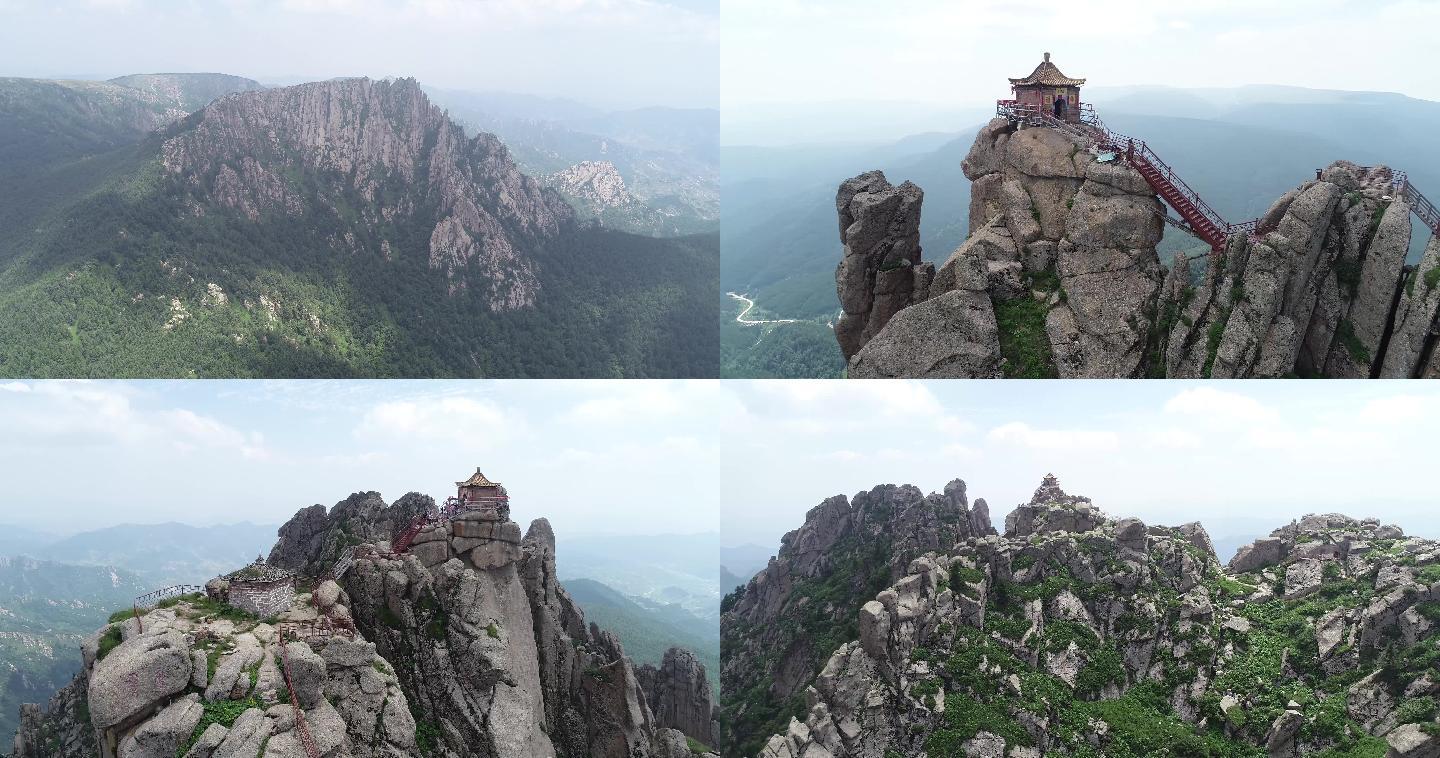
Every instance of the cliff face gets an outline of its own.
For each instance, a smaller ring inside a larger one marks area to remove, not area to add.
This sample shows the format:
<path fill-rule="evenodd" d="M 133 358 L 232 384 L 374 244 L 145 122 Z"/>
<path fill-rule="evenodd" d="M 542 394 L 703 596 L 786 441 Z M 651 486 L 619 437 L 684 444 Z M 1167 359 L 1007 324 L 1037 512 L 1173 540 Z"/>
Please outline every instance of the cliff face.
<path fill-rule="evenodd" d="M 363 550 L 342 582 L 355 603 L 355 620 L 394 667 L 421 716 L 419 730 L 438 755 L 508 758 L 515 756 L 677 757 L 691 754 L 683 734 L 662 725 L 653 715 L 637 674 L 614 635 L 589 624 L 555 577 L 554 536 L 546 520 L 535 520 L 523 538 L 516 522 L 494 520 L 494 515 L 472 513 L 419 533 L 411 550 L 400 558 Z"/>
<path fill-rule="evenodd" d="M 913 558 L 975 536 L 995 533 L 984 500 L 977 500 L 971 508 L 963 481 L 955 480 L 941 493 L 925 495 L 915 487 L 884 485 L 851 497 L 833 496 L 811 510 L 804 526 L 784 536 L 778 555 L 748 583 L 726 598 L 722 607 L 722 705 L 729 734 L 721 735 L 726 754 L 754 754 L 768 733 L 782 727 L 789 715 L 803 706 L 803 694 L 835 646 L 858 636 L 853 609 L 903 573 Z"/>
<path fill-rule="evenodd" d="M 267 562 L 309 577 L 316 577 L 330 569 L 347 548 L 367 543 L 388 542 L 407 528 L 418 515 L 435 510 L 434 498 L 416 493 L 409 493 L 388 505 L 376 491 L 353 494 L 329 509 L 317 504 L 299 511 L 278 530 L 278 539 L 269 554 Z"/>
<path fill-rule="evenodd" d="M 497 137 L 482 133 L 470 138 L 431 103 L 413 78 L 390 81 L 348 79 L 244 93 L 218 101 L 188 119 L 165 139 L 161 152 L 164 171 L 180 180 L 191 194 L 193 214 L 200 216 L 211 203 L 233 209 L 256 221 L 264 214 L 301 216 L 318 206 L 350 222 L 348 232 L 332 241 L 336 253 L 387 255 L 401 243 L 386 236 L 398 227 L 419 226 L 428 232 L 428 265 L 447 274 L 453 290 L 471 288 L 482 294 L 492 311 L 532 306 L 539 285 L 531 251 L 573 221 L 573 210 L 555 193 L 520 172 Z"/>
<path fill-rule="evenodd" d="M 1418 270 L 1407 270 L 1404 263 L 1411 236 L 1410 209 L 1403 201 L 1389 198 L 1391 171 L 1383 167 L 1368 170 L 1343 161 L 1329 166 L 1320 176 L 1281 197 L 1261 220 L 1262 242 L 1236 237 L 1220 255 L 1211 255 L 1198 287 L 1189 287 L 1189 261 L 1179 260 L 1167 280 L 1162 309 L 1175 318 L 1164 340 L 1166 373 L 1173 376 L 1268 377 L 1292 374 L 1355 378 L 1407 378 L 1433 372 L 1427 336 L 1436 318 L 1435 276 L 1426 274 L 1440 264 L 1440 244 L 1432 239 Z"/>
<path fill-rule="evenodd" d="M 88 681 L 87 672 L 82 672 L 69 684 L 57 692 L 43 709 L 39 704 L 26 704 L 20 708 L 20 723 L 12 744 L 11 758 L 52 758 L 60 756 L 95 756 L 100 754 L 95 732 L 86 713 Z"/>
<path fill-rule="evenodd" d="M 707 746 L 718 744 L 718 728 L 716 720 L 716 707 L 706 669 L 692 651 L 672 647 L 666 651 L 658 668 L 648 663 L 642 664 L 636 672 L 652 712 L 660 725 L 677 730 Z"/>
<path fill-rule="evenodd" d="M 892 188 L 877 171 L 843 182 L 837 195 L 845 254 L 837 271 L 837 289 L 845 314 L 835 331 L 853 377 L 1269 377 L 1293 374 L 1347 377 L 1404 377 L 1435 373 L 1431 332 L 1440 302 L 1432 269 L 1440 270 L 1440 250 L 1433 241 L 1417 272 L 1403 266 L 1410 235 L 1409 208 L 1388 196 L 1391 171 L 1339 162 L 1277 201 L 1260 223 L 1261 241 L 1235 236 L 1223 252 L 1206 257 L 1202 273 L 1182 255 L 1167 273 L 1156 254 L 1166 210 L 1140 174 L 1122 160 L 1093 152 L 1078 138 L 1048 127 L 1020 128 L 997 118 L 981 129 L 961 168 L 972 183 L 968 239 L 937 268 L 921 260 L 918 248 L 919 188 Z"/>
<path fill-rule="evenodd" d="M 974 536 L 912 560 L 902 578 L 856 608 L 860 639 L 839 646 L 807 691 L 805 710 L 758 752 L 765 758 L 919 755 L 1009 756 L 1070 755 L 1138 756 L 1160 754 L 1292 757 L 1325 752 L 1397 756 L 1434 755 L 1440 748 L 1434 665 L 1440 630 L 1440 542 L 1405 537 L 1398 528 L 1336 515 L 1308 516 L 1241 550 L 1226 568 L 1218 563 L 1203 528 L 1195 523 L 1173 528 L 1108 517 L 1085 498 L 1066 495 L 1049 476 L 1032 498 L 1008 517 L 1005 535 Z"/>

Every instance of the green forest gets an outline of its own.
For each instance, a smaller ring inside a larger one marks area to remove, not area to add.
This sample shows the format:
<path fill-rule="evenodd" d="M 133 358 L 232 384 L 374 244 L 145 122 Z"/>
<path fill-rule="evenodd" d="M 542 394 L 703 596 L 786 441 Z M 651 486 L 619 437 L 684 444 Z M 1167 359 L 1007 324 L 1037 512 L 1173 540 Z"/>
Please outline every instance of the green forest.
<path fill-rule="evenodd" d="M 194 215 L 174 179 L 160 175 L 154 136 L 147 143 L 69 162 L 51 171 L 27 171 L 29 182 L 0 187 L 8 238 L 0 248 L 0 351 L 0 375 L 46 377 L 352 377 L 420 376 L 505 377 L 657 377 L 717 375 L 717 328 L 709 308 L 718 278 L 718 234 L 656 239 L 577 224 L 528 253 L 542 285 L 534 307 L 499 313 L 490 311 L 484 297 L 463 290 L 452 294 L 449 280 L 427 262 L 434 210 L 422 209 L 404 225 L 354 222 L 365 210 L 359 197 L 310 202 L 302 215 L 266 215 L 256 222 L 225 208 Z M 294 176 L 314 200 L 327 177 Z M 353 235 L 355 253 L 338 253 L 335 241 Z M 224 300 L 210 294 L 210 284 L 220 287 Z M 469 271 L 468 281 L 484 281 L 479 272 Z"/>

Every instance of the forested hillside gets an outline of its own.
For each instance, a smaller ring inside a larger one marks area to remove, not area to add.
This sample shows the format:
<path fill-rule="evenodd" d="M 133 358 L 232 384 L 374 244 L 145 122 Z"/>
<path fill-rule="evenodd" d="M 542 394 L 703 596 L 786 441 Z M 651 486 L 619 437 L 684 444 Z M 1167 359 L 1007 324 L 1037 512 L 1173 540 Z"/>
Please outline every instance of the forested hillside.
<path fill-rule="evenodd" d="M 601 229 L 577 220 L 564 199 L 517 171 L 504 145 L 488 133 L 469 137 L 430 103 L 413 81 L 344 80 L 237 94 L 184 117 L 180 95 L 161 118 L 118 85 L 61 85 L 8 79 L 0 89 L 0 123 L 25 126 L 0 145 L 0 154 L 30 157 L 0 171 L 0 357 L 0 374 L 36 376 L 714 376 L 717 333 L 710 308 L 718 272 L 717 234 L 660 239 Z"/>

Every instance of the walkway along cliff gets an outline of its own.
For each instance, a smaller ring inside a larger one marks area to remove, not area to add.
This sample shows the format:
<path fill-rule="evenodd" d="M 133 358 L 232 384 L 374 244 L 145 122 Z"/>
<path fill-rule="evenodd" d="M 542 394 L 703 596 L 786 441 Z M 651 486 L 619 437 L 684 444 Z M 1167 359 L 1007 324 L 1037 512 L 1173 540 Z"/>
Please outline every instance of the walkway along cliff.
<path fill-rule="evenodd" d="M 1228 223 L 1142 140 L 1112 132 L 1077 95 L 1064 114 L 1020 98 L 998 102 L 997 117 L 980 130 L 961 168 L 972 183 L 968 239 L 939 266 L 923 260 L 918 239 L 923 190 L 908 182 L 896 188 L 876 171 L 843 182 L 836 197 L 844 253 L 835 277 L 842 310 L 835 334 L 853 377 L 1252 377 L 1323 376 L 1355 378 L 1440 376 L 1440 358 L 1434 349 L 1440 300 L 1440 246 L 1433 235 L 1418 266 L 1405 266 L 1413 213 L 1433 232 L 1440 230 L 1440 213 L 1400 171 L 1337 161 L 1276 201 L 1261 219 Z M 1212 247 L 1202 261 L 1178 256 L 1168 271 L 1155 252 L 1166 222 L 1193 234 Z"/>

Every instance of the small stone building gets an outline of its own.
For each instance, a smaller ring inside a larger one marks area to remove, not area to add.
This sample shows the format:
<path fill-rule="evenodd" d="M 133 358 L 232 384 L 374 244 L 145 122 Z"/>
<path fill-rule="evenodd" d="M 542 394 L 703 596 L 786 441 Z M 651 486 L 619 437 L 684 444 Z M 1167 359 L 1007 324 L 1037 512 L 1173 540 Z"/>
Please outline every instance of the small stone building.
<path fill-rule="evenodd" d="M 256 562 L 207 584 L 207 595 L 241 610 L 262 618 L 273 616 L 290 609 L 295 596 L 295 573 L 267 563 L 263 556 L 257 556 Z"/>
<path fill-rule="evenodd" d="M 457 482 L 457 498 L 465 508 L 479 508 L 497 511 L 500 517 L 498 520 L 505 520 L 509 518 L 508 493 L 502 485 L 487 478 L 477 466 L 476 472 L 466 480 Z"/>
<path fill-rule="evenodd" d="M 1019 105 L 1037 108 L 1068 122 L 1079 123 L 1081 106 L 1078 89 L 1085 83 L 1085 79 L 1073 79 L 1066 76 L 1050 61 L 1050 52 L 1045 52 L 1041 63 L 1026 77 L 1009 79 L 1014 99 Z"/>

